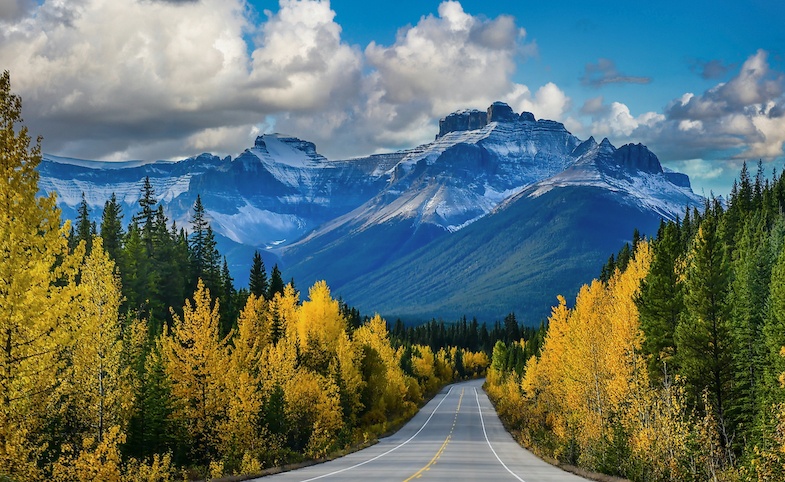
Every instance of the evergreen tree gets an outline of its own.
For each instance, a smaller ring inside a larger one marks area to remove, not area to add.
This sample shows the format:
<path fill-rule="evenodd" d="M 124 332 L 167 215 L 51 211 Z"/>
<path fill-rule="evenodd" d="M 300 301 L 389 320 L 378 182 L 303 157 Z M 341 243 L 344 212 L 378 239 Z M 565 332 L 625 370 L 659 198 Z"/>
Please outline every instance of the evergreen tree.
<path fill-rule="evenodd" d="M 762 211 L 758 210 L 755 214 L 748 216 L 737 242 L 737 247 L 732 265 L 733 277 L 729 294 L 729 304 L 731 308 L 731 332 L 733 344 L 732 350 L 734 377 L 734 392 L 733 403 L 729 407 L 729 417 L 732 421 L 732 425 L 740 428 L 737 439 L 751 443 L 759 438 L 752 433 L 754 417 L 760 408 L 763 377 L 762 369 L 765 352 L 763 337 L 763 327 L 771 277 L 771 268 L 768 239 L 765 233 Z"/>
<path fill-rule="evenodd" d="M 141 196 L 138 202 L 141 209 L 133 218 L 134 222 L 140 227 L 141 235 L 148 253 L 153 253 L 153 248 L 155 225 L 155 211 L 154 207 L 157 203 L 155 196 L 155 191 L 150 181 L 149 176 L 144 179 L 141 189 Z"/>
<path fill-rule="evenodd" d="M 192 270 L 192 283 L 196 286 L 196 280 L 201 279 L 209 290 L 215 293 L 220 293 L 221 261 L 220 253 L 218 251 L 214 233 L 206 217 L 204 207 L 199 196 L 197 194 L 192 222 L 193 231 L 190 237 L 190 251 Z"/>
<path fill-rule="evenodd" d="M 79 242 L 84 241 L 86 245 L 86 251 L 89 255 L 92 245 L 92 240 L 94 233 L 94 227 L 90 220 L 90 212 L 88 204 L 87 204 L 84 192 L 82 192 L 80 205 L 77 210 L 77 216 L 75 234 L 75 238 L 72 242 L 73 246 L 79 244 Z"/>
<path fill-rule="evenodd" d="M 521 338 L 520 328 L 514 313 L 511 313 L 506 316 L 504 320 L 505 336 L 505 341 L 507 344 L 514 343 L 520 340 Z"/>
<path fill-rule="evenodd" d="M 268 287 L 267 298 L 270 300 L 274 297 L 275 293 L 279 293 L 283 295 L 284 289 L 284 283 L 282 279 L 282 276 L 277 264 L 275 264 L 272 271 Z"/>
<path fill-rule="evenodd" d="M 262 258 L 258 251 L 255 251 L 249 279 L 249 292 L 257 297 L 267 296 L 268 290 L 268 284 L 266 271 L 263 259 Z"/>
<path fill-rule="evenodd" d="M 729 269 L 717 220 L 714 214 L 709 214 L 701 223 L 690 253 L 685 282 L 685 312 L 676 328 L 675 339 L 679 366 L 691 387 L 694 399 L 700 400 L 702 391 L 707 390 L 714 414 L 719 426 L 718 440 L 723 448 L 728 448 L 731 435 L 728 417 L 726 412 L 730 403 L 733 374 L 732 368 L 730 322 L 726 300 L 729 281 Z"/>
<path fill-rule="evenodd" d="M 239 312 L 236 302 L 237 292 L 233 284 L 233 279 L 231 276 L 226 258 L 224 256 L 221 274 L 221 289 L 219 298 L 222 303 L 221 322 L 221 336 L 225 336 L 229 334 L 236 323 Z"/>
<path fill-rule="evenodd" d="M 650 374 L 659 381 L 666 371 L 665 363 L 669 365 L 672 373 L 676 348 L 674 338 L 676 327 L 684 310 L 683 289 L 679 264 L 684 252 L 678 224 L 673 222 L 661 225 L 659 238 L 653 244 L 654 257 L 648 274 L 642 283 L 636 302 L 639 312 L 641 328 L 645 336 L 642 345 L 642 352 L 648 356 Z"/>
<path fill-rule="evenodd" d="M 123 242 L 122 213 L 122 208 L 118 202 L 114 193 L 112 193 L 110 200 L 106 201 L 103 211 L 100 231 L 100 235 L 103 240 L 103 245 L 105 250 L 111 259 L 117 262 L 119 260 Z"/>

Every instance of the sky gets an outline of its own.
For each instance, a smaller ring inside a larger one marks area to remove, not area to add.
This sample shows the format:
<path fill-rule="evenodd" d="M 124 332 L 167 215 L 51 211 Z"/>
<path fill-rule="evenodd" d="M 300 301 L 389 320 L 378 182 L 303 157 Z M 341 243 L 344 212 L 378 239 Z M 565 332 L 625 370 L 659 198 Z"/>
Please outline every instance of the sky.
<path fill-rule="evenodd" d="M 531 111 L 536 117 L 560 121 L 580 139 L 607 137 L 617 147 L 629 142 L 646 144 L 668 168 L 689 174 L 696 193 L 727 195 L 743 161 L 756 166 L 761 160 L 766 172 L 783 169 L 785 136 L 785 3 L 778 0 L 714 1 L 496 1 L 487 0 L 374 2 L 347 0 L 0 0 L 0 68 L 10 71 L 12 90 L 22 96 L 24 122 L 34 135 L 43 135 L 43 152 L 69 157 L 106 160 L 181 159 L 205 152 L 236 157 L 262 133 L 281 132 L 315 142 L 319 152 L 334 160 L 417 146 L 431 140 L 438 131 L 438 120 L 459 108 L 485 108 L 497 99 L 508 103 L 516 112 Z"/>

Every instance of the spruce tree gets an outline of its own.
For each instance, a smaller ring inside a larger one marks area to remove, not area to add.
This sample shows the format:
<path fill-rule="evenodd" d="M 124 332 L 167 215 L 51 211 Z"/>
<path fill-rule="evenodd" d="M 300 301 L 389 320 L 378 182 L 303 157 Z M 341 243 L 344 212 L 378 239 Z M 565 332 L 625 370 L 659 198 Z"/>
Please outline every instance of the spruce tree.
<path fill-rule="evenodd" d="M 138 202 L 141 209 L 134 217 L 133 219 L 140 228 L 141 236 L 145 244 L 148 253 L 152 253 L 153 247 L 153 241 L 155 226 L 155 211 L 154 207 L 157 203 L 155 196 L 155 191 L 150 181 L 149 176 L 144 179 L 141 189 L 141 196 Z"/>
<path fill-rule="evenodd" d="M 731 350 L 732 346 L 727 298 L 729 279 L 729 268 L 721 238 L 719 222 L 711 212 L 701 223 L 690 253 L 685 282 L 685 312 L 676 328 L 675 337 L 678 364 L 691 388 L 694 399 L 699 400 L 703 391 L 707 389 L 714 414 L 720 428 L 718 438 L 723 448 L 728 448 L 731 434 L 726 411 L 730 403 L 733 374 Z"/>
<path fill-rule="evenodd" d="M 250 293 L 258 297 L 267 296 L 268 288 L 268 283 L 266 271 L 263 259 L 262 258 L 258 251 L 255 251 L 249 278 L 249 289 Z"/>
<path fill-rule="evenodd" d="M 675 349 L 674 332 L 684 310 L 683 289 L 679 267 L 684 251 L 678 224 L 671 222 L 660 227 L 660 235 L 653 245 L 654 256 L 648 273 L 642 283 L 636 302 L 639 312 L 641 329 L 645 335 L 641 349 L 648 357 L 650 374 L 659 381 L 667 370 L 665 364 L 669 365 L 668 371 L 673 373 Z"/>
<path fill-rule="evenodd" d="M 267 299 L 270 300 L 274 297 L 275 293 L 279 293 L 283 296 L 284 288 L 284 283 L 282 279 L 282 276 L 277 264 L 275 264 L 272 271 L 269 284 L 268 286 Z"/>
<path fill-rule="evenodd" d="M 81 193 L 81 201 L 77 210 L 77 216 L 75 234 L 76 237 L 72 244 L 76 245 L 83 241 L 86 243 L 86 251 L 89 255 L 92 245 L 92 240 L 94 228 L 90 220 L 90 212 L 88 204 L 87 204 L 84 192 Z"/>
<path fill-rule="evenodd" d="M 100 233 L 103 240 L 103 246 L 109 257 L 117 262 L 120 256 L 120 252 L 122 247 L 123 234 L 122 221 L 122 208 L 118 202 L 114 193 L 112 193 L 110 200 L 106 201 L 103 209 Z"/>

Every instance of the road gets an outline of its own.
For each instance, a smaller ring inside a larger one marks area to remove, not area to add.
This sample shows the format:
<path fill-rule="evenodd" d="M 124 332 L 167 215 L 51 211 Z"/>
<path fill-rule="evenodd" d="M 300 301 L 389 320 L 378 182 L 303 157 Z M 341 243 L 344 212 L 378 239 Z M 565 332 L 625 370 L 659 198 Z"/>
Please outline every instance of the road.
<path fill-rule="evenodd" d="M 488 398 L 481 387 L 481 379 L 451 385 L 446 388 L 421 409 L 415 417 L 394 435 L 380 440 L 376 445 L 329 462 L 254 480 L 262 482 L 275 481 L 394 481 L 398 482 L 423 481 L 473 481 L 574 482 L 587 480 L 550 465 L 519 446 L 504 428 Z"/>

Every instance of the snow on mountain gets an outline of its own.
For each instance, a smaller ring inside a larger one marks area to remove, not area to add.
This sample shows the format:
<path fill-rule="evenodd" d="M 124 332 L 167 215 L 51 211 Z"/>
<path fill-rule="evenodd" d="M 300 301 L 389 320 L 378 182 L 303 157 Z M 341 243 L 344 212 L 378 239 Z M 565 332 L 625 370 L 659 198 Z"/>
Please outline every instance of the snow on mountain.
<path fill-rule="evenodd" d="M 703 198 L 691 191 L 688 178 L 674 175 L 663 170 L 656 155 L 640 144 L 628 144 L 617 149 L 606 138 L 599 145 L 591 138 L 579 147 L 580 155 L 574 164 L 563 171 L 530 187 L 520 195 L 538 197 L 554 189 L 569 186 L 591 186 L 622 194 L 626 203 L 631 203 L 653 212 L 666 219 L 671 220 L 683 215 L 686 206 L 700 206 Z M 513 202 L 516 197 L 512 197 L 506 202 Z"/>
<path fill-rule="evenodd" d="M 656 217 L 675 218 L 688 205 L 703 205 L 700 197 L 691 192 L 688 176 L 663 169 L 655 155 L 642 145 L 612 146 L 606 139 L 599 144 L 592 138 L 582 142 L 557 122 L 535 118 L 530 112 L 516 113 L 507 105 L 498 101 L 485 110 L 461 110 L 447 116 L 439 121 L 439 132 L 433 142 L 403 151 L 345 160 L 329 160 L 318 153 L 313 143 L 283 134 L 260 135 L 252 146 L 233 159 L 205 154 L 175 162 L 130 161 L 121 163 L 79 160 L 46 155 L 39 167 L 41 193 L 56 192 L 64 217 L 74 219 L 83 192 L 96 220 L 113 192 L 122 204 L 125 224 L 137 211 L 143 180 L 148 176 L 168 217 L 187 229 L 196 195 L 200 195 L 208 217 L 221 241 L 246 248 L 230 250 L 228 256 L 235 280 L 246 280 L 250 259 L 247 247 L 269 249 L 281 256 L 288 275 L 306 284 L 325 277 L 337 291 L 342 285 L 357 286 L 370 276 L 380 288 L 395 281 L 385 279 L 386 268 L 396 260 L 416 252 L 426 267 L 428 246 L 443 246 L 446 238 L 470 231 L 480 240 L 483 229 L 466 229 L 479 221 L 498 230 L 504 223 L 484 221 L 514 204 L 531 219 L 525 226 L 537 226 L 546 223 L 531 206 L 553 206 L 560 189 L 572 187 L 592 188 L 581 192 L 604 193 L 603 205 L 625 205 L 629 212 L 648 212 L 647 222 Z M 598 253 L 619 240 L 615 238 L 597 247 Z M 435 278 L 426 284 L 438 286 L 438 274 L 420 273 Z M 584 202 L 573 190 L 569 202 Z M 515 203 L 524 197 L 532 202 Z"/>

